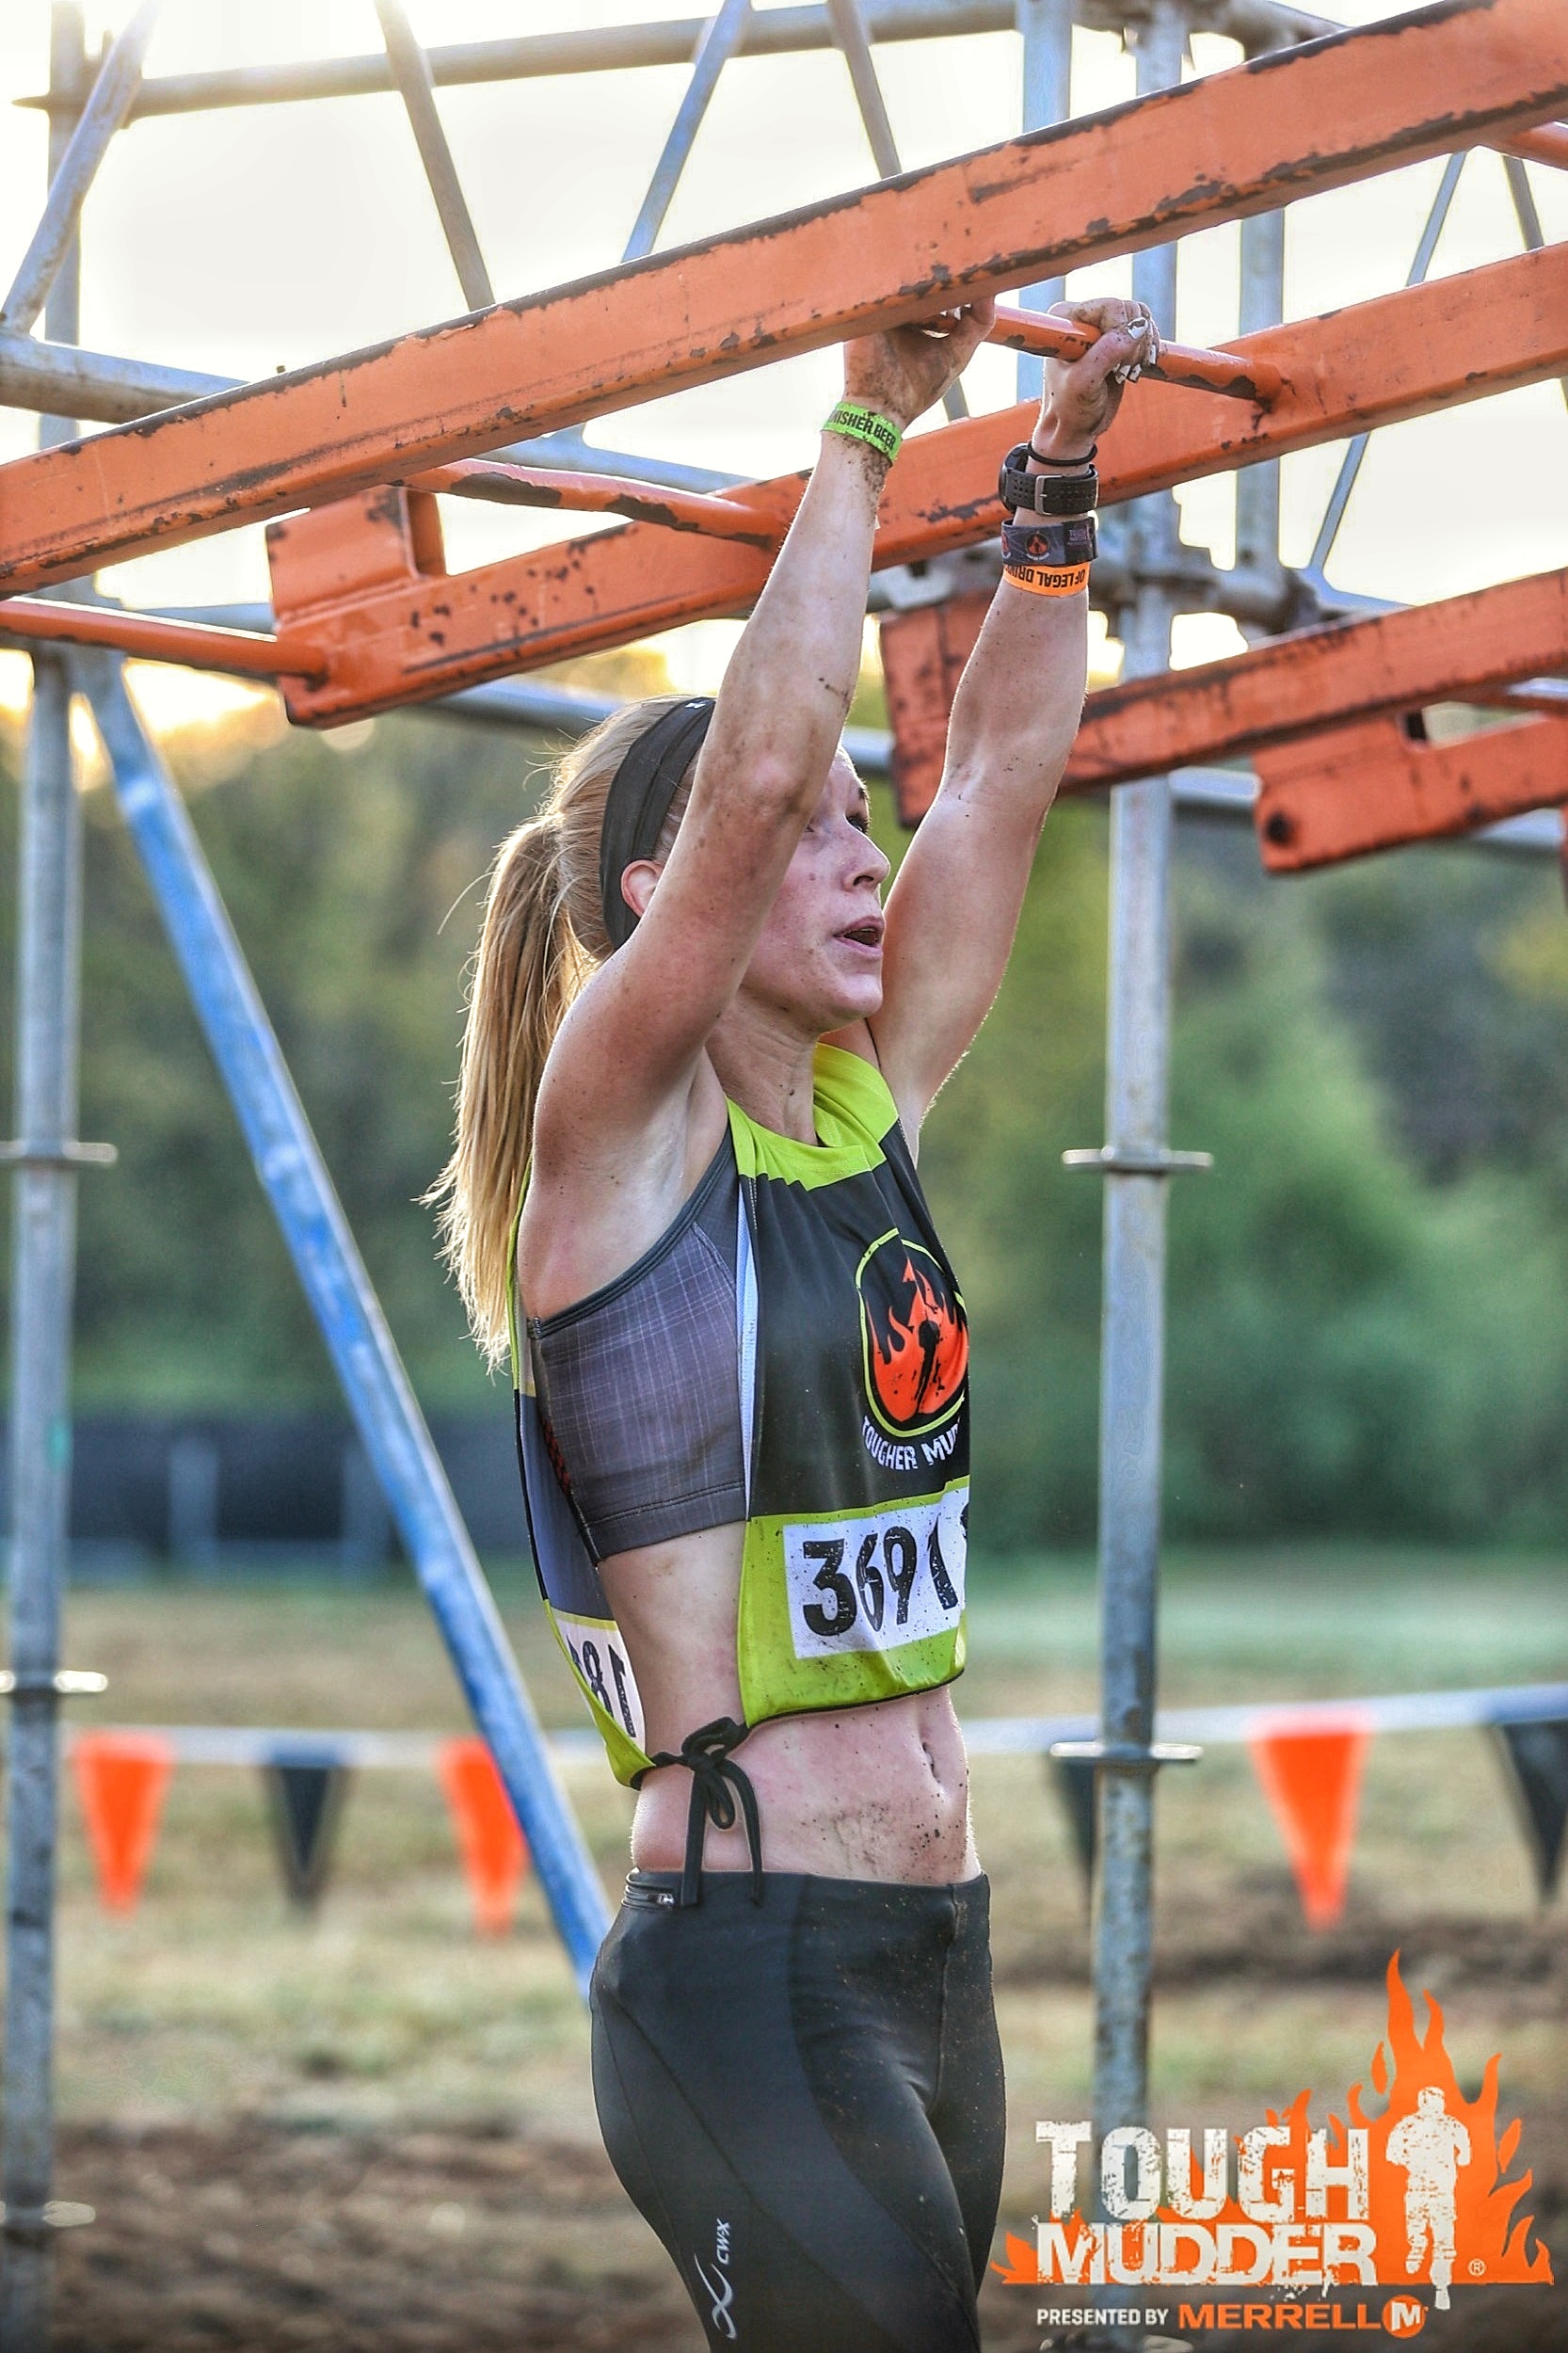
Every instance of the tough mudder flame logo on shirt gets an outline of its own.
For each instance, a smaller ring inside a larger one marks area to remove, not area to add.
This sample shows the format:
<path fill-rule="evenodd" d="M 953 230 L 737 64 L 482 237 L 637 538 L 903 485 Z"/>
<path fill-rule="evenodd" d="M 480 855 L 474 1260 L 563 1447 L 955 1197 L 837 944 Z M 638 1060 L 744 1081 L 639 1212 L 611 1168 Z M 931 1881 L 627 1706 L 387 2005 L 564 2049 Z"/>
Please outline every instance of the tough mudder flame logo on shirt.
<path fill-rule="evenodd" d="M 963 1398 L 968 1353 L 968 1332 L 963 1303 L 936 1257 L 892 1228 L 866 1252 L 856 1271 L 867 1401 L 875 1421 L 892 1437 L 906 1438 L 931 1433 L 957 1411 Z"/>

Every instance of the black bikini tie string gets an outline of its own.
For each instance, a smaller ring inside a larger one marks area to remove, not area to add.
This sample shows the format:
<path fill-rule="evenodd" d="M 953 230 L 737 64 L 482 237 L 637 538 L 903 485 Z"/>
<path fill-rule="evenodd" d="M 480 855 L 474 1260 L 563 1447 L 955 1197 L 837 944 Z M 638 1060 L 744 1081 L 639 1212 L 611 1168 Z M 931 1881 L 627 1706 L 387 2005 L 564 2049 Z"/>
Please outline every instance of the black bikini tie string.
<path fill-rule="evenodd" d="M 679 1901 L 682 1908 L 697 1905 L 702 1901 L 701 1880 L 706 1823 L 711 1820 L 720 1831 L 733 1827 L 737 1817 L 736 1794 L 744 1824 L 751 1862 L 751 1900 L 760 1906 L 763 1900 L 760 1816 L 755 1792 L 748 1775 L 734 1762 L 730 1752 L 747 1737 L 750 1727 L 726 1716 L 697 1729 L 685 1737 L 679 1753 L 660 1752 L 651 1760 L 655 1766 L 685 1765 L 693 1776 L 684 1862 Z"/>

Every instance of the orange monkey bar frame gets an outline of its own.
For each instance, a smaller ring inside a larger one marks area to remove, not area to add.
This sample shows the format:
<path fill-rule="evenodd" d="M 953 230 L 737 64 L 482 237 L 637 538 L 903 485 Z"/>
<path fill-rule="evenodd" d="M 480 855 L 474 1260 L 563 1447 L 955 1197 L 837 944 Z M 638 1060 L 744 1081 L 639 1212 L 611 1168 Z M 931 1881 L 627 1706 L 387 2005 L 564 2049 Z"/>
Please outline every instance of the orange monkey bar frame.
<path fill-rule="evenodd" d="M 1568 16 L 1558 0 L 1440 0 L 1433 8 L 1279 54 L 812 208 L 316 367 L 15 461 L 0 471 L 6 537 L 0 585 L 20 592 L 72 578 L 93 568 L 428 468 L 877 328 L 913 322 L 938 303 L 1161 243 L 1206 223 L 1244 216 L 1551 119 L 1568 101 Z"/>
<path fill-rule="evenodd" d="M 1297 794 L 1322 729 L 1437 702 L 1485 696 L 1512 680 L 1568 665 L 1568 571 L 1556 571 L 1422 606 L 1276 637 L 1237 657 L 1099 690 L 1089 696 L 1061 790 L 1085 792 L 1190 765 L 1226 760 L 1306 735 L 1306 749 L 1288 767 Z M 918 822 L 939 783 L 952 692 L 990 605 L 987 594 L 965 597 L 884 619 L 881 639 L 894 743 L 894 781 L 904 824 Z M 1511 802 L 1506 811 L 1568 798 L 1568 763 L 1561 764 L 1552 786 L 1532 803 Z M 1489 821 L 1488 813 L 1456 817 L 1448 831 Z M 1544 746 L 1560 721 L 1544 721 Z"/>
<path fill-rule="evenodd" d="M 1260 753 L 1256 762 L 1259 790 L 1254 816 L 1264 866 L 1273 872 L 1294 872 L 1428 840 L 1453 837 L 1532 809 L 1568 802 L 1568 719 L 1541 717 L 1443 744 L 1426 741 L 1396 713 Z"/>
<path fill-rule="evenodd" d="M 408 492 L 401 506 L 384 492 L 287 518 L 267 534 L 280 635 L 302 642 L 293 668 L 325 667 L 323 685 L 284 687 L 295 722 L 326 726 L 624 642 L 685 621 L 747 610 L 765 584 L 770 559 L 761 551 L 633 525 L 446 577 L 434 501 Z M 1101 448 L 1101 498 L 1106 504 L 1561 374 L 1568 365 L 1568 248 L 1560 246 L 1238 341 L 1235 355 L 1248 365 L 1267 360 L 1283 381 L 1269 410 L 1152 381 L 1136 386 Z M 1035 411 L 1027 405 L 920 434 L 905 442 L 884 493 L 874 563 L 903 565 L 982 541 L 1000 526 L 996 468 L 1007 446 L 1028 436 Z M 784 476 L 729 491 L 770 534 L 783 530 L 801 493 L 802 476 Z"/>

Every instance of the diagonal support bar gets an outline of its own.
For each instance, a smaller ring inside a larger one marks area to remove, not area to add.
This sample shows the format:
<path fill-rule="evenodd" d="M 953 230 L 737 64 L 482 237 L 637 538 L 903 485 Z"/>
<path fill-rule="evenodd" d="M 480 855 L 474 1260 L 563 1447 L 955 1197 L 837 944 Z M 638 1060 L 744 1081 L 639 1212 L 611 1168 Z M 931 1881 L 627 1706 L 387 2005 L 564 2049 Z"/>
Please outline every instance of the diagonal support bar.
<path fill-rule="evenodd" d="M 161 0 L 144 0 L 107 53 L 59 167 L 52 179 L 43 213 L 0 311 L 0 326 L 16 333 L 30 329 L 43 309 L 49 291 L 73 237 L 88 189 L 114 135 L 130 111 L 140 86 L 142 63 L 161 8 Z"/>
<path fill-rule="evenodd" d="M 475 312 L 491 306 L 496 297 L 437 105 L 428 58 L 412 30 L 401 0 L 375 0 L 390 68 L 405 106 L 466 303 Z"/>
<path fill-rule="evenodd" d="M 0 580 L 14 591 L 48 584 L 90 568 L 365 488 L 392 472 L 405 473 L 927 314 L 937 303 L 1169 241 L 1202 223 L 1248 215 L 1544 119 L 1568 100 L 1568 15 L 1557 0 L 1437 0 L 1437 5 L 1222 73 L 551 294 L 535 296 L 0 469 L 6 542 Z"/>
<path fill-rule="evenodd" d="M 750 0 L 721 0 L 719 10 L 707 24 L 693 57 L 690 79 L 624 250 L 623 261 L 631 262 L 650 254 L 725 65 L 740 44 L 750 19 Z"/>
<path fill-rule="evenodd" d="M 146 733 L 111 658 L 82 657 L 95 718 L 113 766 L 118 799 L 257 1168 L 342 1383 L 344 1396 L 439 1625 L 480 1730 L 493 1752 L 559 1929 L 583 1991 L 609 1918 L 600 1881 L 558 1779 L 462 1519 L 185 808 Z"/>

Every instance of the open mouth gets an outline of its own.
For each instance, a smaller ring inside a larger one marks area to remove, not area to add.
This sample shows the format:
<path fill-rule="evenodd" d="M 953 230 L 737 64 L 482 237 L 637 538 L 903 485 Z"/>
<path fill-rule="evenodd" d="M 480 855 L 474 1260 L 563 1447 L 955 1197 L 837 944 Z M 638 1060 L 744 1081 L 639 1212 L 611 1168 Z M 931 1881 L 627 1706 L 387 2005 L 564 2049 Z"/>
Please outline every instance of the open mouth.
<path fill-rule="evenodd" d="M 837 936 L 865 949 L 879 950 L 882 944 L 885 923 L 880 916 L 868 918 L 860 923 L 846 928 Z"/>

